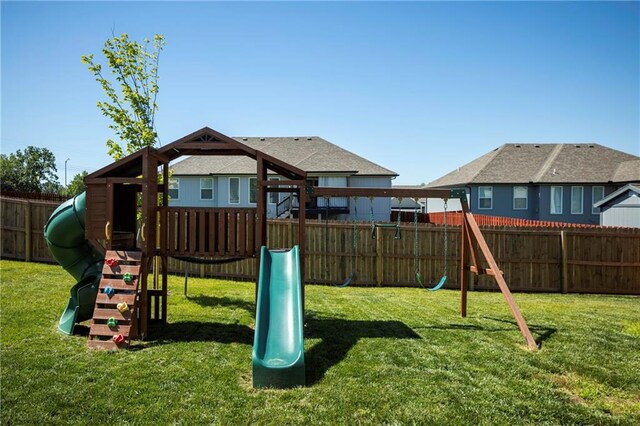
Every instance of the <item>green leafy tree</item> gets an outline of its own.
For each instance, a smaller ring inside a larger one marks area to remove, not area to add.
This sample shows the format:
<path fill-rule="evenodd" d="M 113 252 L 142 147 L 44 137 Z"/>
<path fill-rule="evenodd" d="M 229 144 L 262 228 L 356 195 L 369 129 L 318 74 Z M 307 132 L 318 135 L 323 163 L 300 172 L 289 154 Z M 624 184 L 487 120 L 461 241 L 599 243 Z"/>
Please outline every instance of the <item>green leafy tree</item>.
<path fill-rule="evenodd" d="M 85 191 L 86 187 L 84 182 L 84 178 L 88 175 L 88 171 L 83 171 L 83 172 L 76 174 L 65 190 L 65 194 L 68 196 L 74 196 L 79 194 Z"/>
<path fill-rule="evenodd" d="M 116 161 L 128 154 L 135 152 L 144 147 L 156 145 L 157 135 L 154 122 L 155 114 L 158 108 L 156 101 L 158 90 L 158 73 L 159 55 L 165 44 L 164 36 L 157 34 L 153 37 L 152 49 L 150 49 L 151 41 L 145 38 L 143 44 L 129 39 L 128 35 L 124 33 L 106 41 L 102 50 L 106 60 L 106 65 L 111 72 L 111 77 L 107 78 L 102 71 L 102 65 L 94 61 L 94 54 L 84 55 L 80 58 L 88 68 L 102 88 L 107 99 L 96 104 L 103 114 L 113 122 L 109 126 L 120 139 L 124 146 L 111 139 L 107 139 L 108 154 Z"/>
<path fill-rule="evenodd" d="M 0 154 L 0 174 L 1 190 L 6 191 L 35 192 L 58 192 L 60 186 L 57 181 L 57 169 L 55 165 L 55 156 L 49 149 L 29 146 L 23 151 L 19 150 L 8 155 Z"/>

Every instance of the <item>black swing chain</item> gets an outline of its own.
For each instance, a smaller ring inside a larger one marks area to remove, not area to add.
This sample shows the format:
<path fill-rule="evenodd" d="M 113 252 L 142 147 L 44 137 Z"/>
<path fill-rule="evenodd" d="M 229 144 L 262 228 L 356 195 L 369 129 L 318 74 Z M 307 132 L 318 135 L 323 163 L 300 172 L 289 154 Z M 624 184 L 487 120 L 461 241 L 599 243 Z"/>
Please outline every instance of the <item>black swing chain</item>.
<path fill-rule="evenodd" d="M 444 276 L 448 276 L 448 246 L 447 225 L 447 215 L 448 199 L 444 199 Z"/>

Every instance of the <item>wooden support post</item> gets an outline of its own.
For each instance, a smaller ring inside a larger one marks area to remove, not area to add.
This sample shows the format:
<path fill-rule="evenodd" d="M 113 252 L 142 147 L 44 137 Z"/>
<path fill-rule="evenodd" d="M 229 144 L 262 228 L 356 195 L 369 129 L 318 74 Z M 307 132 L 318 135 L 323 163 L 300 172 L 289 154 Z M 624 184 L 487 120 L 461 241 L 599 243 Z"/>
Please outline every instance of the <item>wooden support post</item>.
<path fill-rule="evenodd" d="M 528 348 L 533 351 L 537 351 L 538 347 L 514 299 L 502 274 L 495 272 L 494 277 L 512 313 L 521 332 L 527 343 Z M 500 270 L 472 214 L 464 208 L 463 202 L 463 211 L 471 232 L 477 242 L 479 247 L 489 266 L 494 271 L 500 271 Z"/>
<path fill-rule="evenodd" d="M 467 243 L 469 250 L 470 260 L 471 258 L 470 270 L 474 272 L 474 274 L 468 274 L 468 286 L 470 291 L 475 291 L 475 286 L 477 282 L 479 275 L 480 266 L 478 261 L 479 257 L 477 251 L 477 249 L 472 238 L 471 234 L 469 230 L 469 225 L 466 221 L 466 216 L 463 215 L 463 223 L 466 223 L 466 228 L 467 230 L 466 235 L 467 239 Z"/>
<path fill-rule="evenodd" d="M 28 200 L 25 205 L 25 223 L 24 227 L 25 235 L 25 261 L 31 261 L 32 247 L 32 213 L 31 209 L 32 205 Z"/>
<path fill-rule="evenodd" d="M 305 302 L 305 293 L 306 271 L 306 210 L 305 206 L 307 198 L 306 188 L 303 186 L 299 188 L 299 212 L 298 237 L 298 241 L 300 260 L 300 269 L 302 285 L 301 292 L 302 300 L 303 320 L 304 322 Z"/>
<path fill-rule="evenodd" d="M 461 230 L 461 240 L 460 263 L 460 276 L 461 298 L 461 317 L 467 317 L 467 286 L 469 277 L 468 262 L 469 258 L 468 239 L 467 240 L 468 228 L 466 223 L 463 219 Z"/>
<path fill-rule="evenodd" d="M 257 200 L 256 213 L 257 217 L 256 236 L 256 243 L 257 247 L 255 273 L 255 288 L 254 294 L 257 306 L 258 285 L 260 268 L 260 257 L 261 247 L 267 245 L 267 213 L 266 209 L 267 205 L 267 193 L 265 183 L 267 180 L 267 169 L 262 155 L 258 154 L 256 159 L 257 163 Z"/>
<path fill-rule="evenodd" d="M 568 292 L 569 282 L 568 284 L 569 277 L 568 266 L 567 243 L 567 238 L 565 229 L 560 231 L 561 253 L 561 292 L 565 294 Z"/>
<path fill-rule="evenodd" d="M 162 305 L 161 309 L 162 315 L 162 323 L 165 324 L 167 323 L 167 307 L 168 285 L 168 260 L 166 255 L 163 255 L 161 260 L 162 266 Z"/>

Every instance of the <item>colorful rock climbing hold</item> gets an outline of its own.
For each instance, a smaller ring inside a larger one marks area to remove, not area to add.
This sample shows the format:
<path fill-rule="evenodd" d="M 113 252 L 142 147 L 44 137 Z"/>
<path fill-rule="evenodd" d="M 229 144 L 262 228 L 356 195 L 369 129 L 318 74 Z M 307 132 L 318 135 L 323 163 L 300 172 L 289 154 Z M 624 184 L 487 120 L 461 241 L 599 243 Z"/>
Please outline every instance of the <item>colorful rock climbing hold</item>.
<path fill-rule="evenodd" d="M 123 335 L 121 334 L 117 334 L 119 335 L 114 335 L 112 339 L 114 343 L 119 344 L 123 342 L 124 342 L 125 339 Z"/>
<path fill-rule="evenodd" d="M 123 280 L 127 283 L 129 283 L 133 281 L 133 276 L 129 273 L 125 273 L 123 276 Z"/>
<path fill-rule="evenodd" d="M 124 313 L 128 311 L 129 309 L 127 303 L 123 302 L 117 304 L 117 310 L 118 308 L 119 312 Z"/>
<path fill-rule="evenodd" d="M 118 323 L 118 322 L 114 317 L 110 317 L 107 322 L 108 327 L 116 327 Z"/>
<path fill-rule="evenodd" d="M 103 291 L 108 297 L 111 297 L 114 293 L 114 289 L 111 287 L 105 287 Z"/>
<path fill-rule="evenodd" d="M 109 267 L 113 268 L 117 266 L 118 266 L 118 260 L 116 259 L 108 259 L 105 262 Z"/>

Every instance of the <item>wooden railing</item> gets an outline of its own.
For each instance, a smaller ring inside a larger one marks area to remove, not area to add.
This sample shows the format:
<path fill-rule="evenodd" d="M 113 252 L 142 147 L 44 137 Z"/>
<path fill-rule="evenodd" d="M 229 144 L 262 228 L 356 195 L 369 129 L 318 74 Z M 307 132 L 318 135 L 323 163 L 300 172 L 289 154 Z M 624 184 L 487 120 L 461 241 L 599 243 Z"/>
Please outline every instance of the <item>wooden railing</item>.
<path fill-rule="evenodd" d="M 167 214 L 167 247 L 169 255 L 183 255 L 209 257 L 254 257 L 257 251 L 255 240 L 256 208 L 205 208 L 169 207 L 161 210 Z"/>

